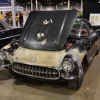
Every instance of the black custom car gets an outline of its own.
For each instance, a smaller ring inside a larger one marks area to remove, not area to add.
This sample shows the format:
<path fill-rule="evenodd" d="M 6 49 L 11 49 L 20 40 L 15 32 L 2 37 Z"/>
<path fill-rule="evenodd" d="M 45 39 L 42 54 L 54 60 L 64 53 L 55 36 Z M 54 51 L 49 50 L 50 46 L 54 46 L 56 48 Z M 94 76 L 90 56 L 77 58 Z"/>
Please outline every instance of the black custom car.
<path fill-rule="evenodd" d="M 77 11 L 73 10 L 68 10 L 70 11 L 35 11 L 31 12 L 24 28 L 19 41 L 19 44 L 15 41 L 9 45 L 8 45 L 1 49 L 0 56 L 1 67 L 9 68 L 9 66 L 11 66 L 9 70 L 10 71 L 20 75 L 22 75 L 41 80 L 52 81 L 68 81 L 69 85 L 72 89 L 79 89 L 82 83 L 84 75 L 84 71 L 85 67 L 91 63 L 95 55 L 99 54 L 100 42 L 100 30 L 93 30 L 90 24 L 87 20 L 83 19 L 77 19 Z"/>
<path fill-rule="evenodd" d="M 1 48 L 11 42 L 12 39 L 14 38 L 18 39 L 21 34 L 22 30 L 22 28 L 13 28 L 8 25 L 4 20 L 0 19 L 0 48 Z"/>

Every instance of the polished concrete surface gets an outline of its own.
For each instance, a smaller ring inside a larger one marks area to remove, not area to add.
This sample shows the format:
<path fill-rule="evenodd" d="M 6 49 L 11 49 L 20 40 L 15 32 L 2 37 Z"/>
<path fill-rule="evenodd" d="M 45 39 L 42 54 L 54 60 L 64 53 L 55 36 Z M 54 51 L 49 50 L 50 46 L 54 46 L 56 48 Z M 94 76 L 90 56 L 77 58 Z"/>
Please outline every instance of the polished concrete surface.
<path fill-rule="evenodd" d="M 92 63 L 88 69 L 84 77 L 83 83 L 80 89 L 78 90 L 70 90 L 68 87 L 66 82 L 58 83 L 53 83 L 37 81 L 36 80 L 20 77 L 15 77 L 10 74 L 9 73 L 6 69 L 2 68 L 0 68 L 0 100 L 100 100 L 100 53 L 99 55 L 95 57 Z"/>

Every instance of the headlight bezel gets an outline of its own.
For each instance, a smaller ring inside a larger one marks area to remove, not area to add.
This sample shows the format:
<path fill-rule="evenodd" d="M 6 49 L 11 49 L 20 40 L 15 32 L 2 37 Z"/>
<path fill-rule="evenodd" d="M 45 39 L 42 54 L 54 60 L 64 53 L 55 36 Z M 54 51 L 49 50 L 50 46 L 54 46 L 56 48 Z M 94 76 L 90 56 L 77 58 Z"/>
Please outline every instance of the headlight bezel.
<path fill-rule="evenodd" d="M 72 59 L 70 58 L 64 58 L 63 62 L 62 63 L 62 69 L 66 72 L 72 72 L 74 68 L 74 63 Z M 64 66 L 64 64 L 65 64 L 65 65 Z"/>
<path fill-rule="evenodd" d="M 0 64 L 1 66 L 4 62 L 6 58 L 4 51 L 5 50 L 0 50 Z"/>

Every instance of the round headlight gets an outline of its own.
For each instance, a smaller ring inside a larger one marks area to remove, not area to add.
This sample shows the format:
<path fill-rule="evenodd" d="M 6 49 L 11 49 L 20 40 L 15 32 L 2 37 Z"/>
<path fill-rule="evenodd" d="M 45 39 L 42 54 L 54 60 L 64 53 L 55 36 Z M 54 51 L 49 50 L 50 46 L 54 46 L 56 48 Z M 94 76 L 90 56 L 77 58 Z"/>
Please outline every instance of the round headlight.
<path fill-rule="evenodd" d="M 64 61 L 62 66 L 64 71 L 67 72 L 69 72 L 73 70 L 73 64 L 69 61 Z"/>
<path fill-rule="evenodd" d="M 1 65 L 4 61 L 5 60 L 5 56 L 3 52 L 1 50 L 0 52 L 0 63 Z"/>
<path fill-rule="evenodd" d="M 1 50 L 0 53 L 0 60 L 4 60 L 5 58 L 5 56 L 3 52 Z"/>

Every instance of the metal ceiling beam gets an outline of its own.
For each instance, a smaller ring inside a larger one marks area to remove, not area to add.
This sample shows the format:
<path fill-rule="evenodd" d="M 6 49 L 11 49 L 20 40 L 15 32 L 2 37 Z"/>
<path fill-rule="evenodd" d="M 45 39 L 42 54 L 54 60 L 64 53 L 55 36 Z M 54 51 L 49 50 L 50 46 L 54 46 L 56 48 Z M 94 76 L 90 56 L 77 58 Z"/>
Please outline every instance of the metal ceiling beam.
<path fill-rule="evenodd" d="M 68 2 L 68 0 L 38 0 L 38 3 L 43 4 L 47 4 L 51 3 L 54 4 L 58 4 L 62 2 Z M 31 4 L 30 0 L 16 0 L 17 2 L 22 4 L 26 4 L 30 2 L 30 4 Z M 95 2 L 96 3 L 97 2 L 98 4 L 99 0 L 83 0 L 83 2 L 87 2 L 85 1 L 90 2 Z M 81 1 L 79 0 L 70 0 L 71 4 L 73 2 L 77 3 Z M 34 0 L 32 0 L 35 5 L 35 3 L 37 1 Z"/>

